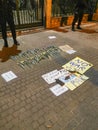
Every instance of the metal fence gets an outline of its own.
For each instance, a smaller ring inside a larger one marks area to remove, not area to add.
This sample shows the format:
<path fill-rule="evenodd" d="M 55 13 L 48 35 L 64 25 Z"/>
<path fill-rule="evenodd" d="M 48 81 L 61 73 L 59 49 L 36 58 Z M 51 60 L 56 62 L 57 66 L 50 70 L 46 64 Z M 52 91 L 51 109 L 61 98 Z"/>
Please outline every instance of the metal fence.
<path fill-rule="evenodd" d="M 21 28 L 25 26 L 25 27 L 34 26 L 43 25 L 43 4 L 44 4 L 42 0 L 17 0 L 17 6 L 16 10 L 13 10 L 14 20 L 15 24 L 17 28 Z"/>
<path fill-rule="evenodd" d="M 13 11 L 14 21 L 16 26 L 20 26 L 32 24 L 33 27 L 33 24 L 40 23 L 42 26 L 42 21 L 43 17 L 42 19 L 42 13 L 41 9 L 35 10 L 29 10 L 25 9 L 27 10 L 22 10 L 16 11 L 18 10 L 14 11 L 16 10 Z"/>
<path fill-rule="evenodd" d="M 53 17 L 66 16 L 73 15 L 75 5 L 76 5 L 77 0 L 52 0 L 52 15 Z M 92 12 L 94 13 L 97 7 L 98 1 L 98 0 L 89 0 L 87 1 L 92 3 L 91 4 Z M 85 9 L 85 13 L 89 13 L 89 12 L 88 8 L 86 11 Z"/>
<path fill-rule="evenodd" d="M 43 4 L 44 6 L 43 0 L 17 0 L 12 0 L 15 1 L 16 5 L 16 9 L 13 10 L 13 12 L 14 22 L 17 29 L 27 28 L 32 27 L 39 26 L 43 26 Z M 9 31 L 9 27 L 7 23 L 7 27 Z M 33 6 L 32 3 L 34 3 L 34 1 L 36 2 Z M 0 31 L 1 33 L 1 29 L 0 27 Z"/>

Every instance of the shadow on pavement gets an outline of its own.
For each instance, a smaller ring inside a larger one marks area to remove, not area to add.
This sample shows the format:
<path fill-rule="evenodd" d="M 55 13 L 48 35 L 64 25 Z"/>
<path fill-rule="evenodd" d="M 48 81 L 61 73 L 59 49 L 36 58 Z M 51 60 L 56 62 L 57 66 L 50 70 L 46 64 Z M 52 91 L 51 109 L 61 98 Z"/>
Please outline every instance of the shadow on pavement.
<path fill-rule="evenodd" d="M 62 28 L 56 27 L 58 28 L 52 28 L 47 30 L 53 30 L 59 32 L 67 33 L 69 31 L 67 30 Z"/>
<path fill-rule="evenodd" d="M 98 86 L 98 70 L 96 70 L 93 68 L 91 68 L 90 72 L 87 74 L 90 76 L 87 76 L 91 79 L 89 79 L 94 85 Z"/>
<path fill-rule="evenodd" d="M 96 30 L 92 29 L 81 29 L 83 30 L 79 30 L 79 32 L 87 33 L 91 34 L 92 33 L 98 33 Z"/>
<path fill-rule="evenodd" d="M 4 62 L 10 59 L 10 57 L 16 55 L 21 52 L 21 50 L 17 50 L 17 46 L 15 45 L 11 46 L 13 47 L 3 47 L 1 51 L 0 52 L 0 56 L 1 62 Z"/>
<path fill-rule="evenodd" d="M 52 30 L 65 33 L 69 31 L 68 30 L 59 28 L 55 28 Z"/>

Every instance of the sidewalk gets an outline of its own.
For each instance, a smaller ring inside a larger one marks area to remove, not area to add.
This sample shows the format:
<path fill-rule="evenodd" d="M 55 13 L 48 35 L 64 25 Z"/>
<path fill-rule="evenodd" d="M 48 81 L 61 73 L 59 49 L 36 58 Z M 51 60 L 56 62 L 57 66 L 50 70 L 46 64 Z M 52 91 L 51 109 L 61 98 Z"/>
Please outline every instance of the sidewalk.
<path fill-rule="evenodd" d="M 7 82 L 0 76 L 0 130 L 98 130 L 98 22 L 93 25 L 89 26 L 83 25 L 84 32 L 75 31 L 77 32 L 72 32 L 70 27 L 63 27 L 63 29 L 68 30 L 65 33 L 52 30 L 44 30 L 40 32 L 27 35 L 18 36 L 17 39 L 20 43 L 20 46 L 17 47 L 13 47 L 13 43 L 11 38 L 8 39 L 9 43 L 9 52 L 6 52 L 7 55 L 9 55 L 5 60 L 5 62 L 0 62 L 0 75 L 7 72 L 10 71 L 14 72 L 18 77 L 8 82 Z M 88 70 L 85 74 L 90 78 L 87 81 L 73 91 L 68 90 L 68 91 L 57 97 L 49 90 L 54 84 L 48 84 L 43 80 L 41 76 L 46 73 L 47 73 L 56 69 L 61 69 L 63 65 L 71 60 L 77 56 L 93 64 L 93 67 Z M 16 62 L 9 58 L 12 54 L 13 55 L 20 53 L 20 51 L 24 52 L 28 50 L 32 50 L 36 48 L 40 49 L 45 48 L 49 46 L 60 46 L 66 44 L 70 46 L 77 52 L 73 54 L 63 53 L 62 54 L 50 59 L 45 59 L 41 61 L 37 64 L 32 66 L 32 68 L 28 67 L 24 69 L 17 65 Z M 0 39 L 0 53 L 4 58 L 3 45 L 2 41 L 4 40 Z M 91 33 L 86 32 L 88 29 L 96 31 Z M 53 39 L 49 39 L 49 36 L 57 36 Z"/>

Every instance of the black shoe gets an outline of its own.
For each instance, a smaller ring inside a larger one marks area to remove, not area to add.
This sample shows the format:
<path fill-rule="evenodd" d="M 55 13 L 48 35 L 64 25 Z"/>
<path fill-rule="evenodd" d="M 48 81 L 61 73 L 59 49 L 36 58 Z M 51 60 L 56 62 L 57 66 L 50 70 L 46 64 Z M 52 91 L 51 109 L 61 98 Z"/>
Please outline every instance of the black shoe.
<path fill-rule="evenodd" d="M 74 27 L 73 29 L 72 27 L 72 31 L 75 31 Z"/>
<path fill-rule="evenodd" d="M 16 39 L 14 42 L 15 45 L 20 45 Z"/>
<path fill-rule="evenodd" d="M 79 26 L 76 28 L 81 30 L 83 29 Z"/>

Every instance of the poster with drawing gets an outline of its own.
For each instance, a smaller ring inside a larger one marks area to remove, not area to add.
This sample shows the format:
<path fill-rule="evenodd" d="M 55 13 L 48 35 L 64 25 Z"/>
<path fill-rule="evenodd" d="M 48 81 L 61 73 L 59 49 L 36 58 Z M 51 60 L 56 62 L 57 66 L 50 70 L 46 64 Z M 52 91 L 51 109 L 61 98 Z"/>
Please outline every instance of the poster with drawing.
<path fill-rule="evenodd" d="M 85 81 L 89 79 L 89 77 L 87 77 L 87 76 L 76 73 L 72 74 L 71 74 L 67 80 L 65 77 L 65 76 L 60 77 L 59 80 L 65 84 L 63 85 L 71 90 L 73 90 L 78 87 L 85 82 Z"/>
<path fill-rule="evenodd" d="M 54 70 L 50 72 L 43 75 L 42 76 L 43 79 L 49 84 L 56 82 L 55 81 L 55 79 L 58 75 L 58 70 Z"/>

